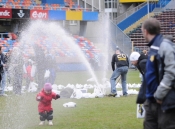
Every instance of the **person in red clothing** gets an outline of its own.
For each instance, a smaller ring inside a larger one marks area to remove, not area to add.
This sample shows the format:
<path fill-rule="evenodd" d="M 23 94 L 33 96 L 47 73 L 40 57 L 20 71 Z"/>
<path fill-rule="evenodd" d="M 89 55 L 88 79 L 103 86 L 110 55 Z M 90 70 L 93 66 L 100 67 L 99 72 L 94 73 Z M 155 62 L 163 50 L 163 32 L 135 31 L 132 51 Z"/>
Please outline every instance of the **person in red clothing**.
<path fill-rule="evenodd" d="M 38 108 L 39 113 L 41 122 L 40 121 L 39 125 L 44 125 L 45 120 L 47 120 L 49 123 L 49 125 L 53 125 L 52 121 L 53 117 L 53 111 L 51 103 L 52 99 L 56 99 L 55 100 L 61 97 L 59 96 L 61 95 L 55 94 L 57 93 L 52 92 L 52 85 L 49 83 L 45 83 L 44 88 L 40 91 L 41 92 L 37 94 L 36 100 L 39 101 Z"/>
<path fill-rule="evenodd" d="M 26 88 L 25 88 L 27 92 L 29 89 L 30 82 L 34 81 L 33 80 L 33 77 L 31 75 L 32 66 L 31 62 L 27 61 L 24 65 L 24 73 L 25 71 L 24 77 L 26 81 Z"/>
<path fill-rule="evenodd" d="M 18 39 L 17 38 L 17 35 L 14 33 L 8 33 L 8 35 L 9 39 L 14 40 Z"/>

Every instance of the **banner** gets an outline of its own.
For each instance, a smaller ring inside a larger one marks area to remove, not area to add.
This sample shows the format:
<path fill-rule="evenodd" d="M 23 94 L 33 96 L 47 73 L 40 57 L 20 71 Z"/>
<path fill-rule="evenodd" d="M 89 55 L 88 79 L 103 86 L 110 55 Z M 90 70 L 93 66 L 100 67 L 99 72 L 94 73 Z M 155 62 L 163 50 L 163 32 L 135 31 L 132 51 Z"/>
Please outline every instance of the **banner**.
<path fill-rule="evenodd" d="M 64 0 L 40 0 L 43 2 L 41 3 L 54 4 L 60 4 L 64 5 L 65 4 Z"/>
<path fill-rule="evenodd" d="M 30 10 L 28 9 L 12 9 L 12 18 L 18 18 L 16 19 L 26 18 L 30 18 Z"/>
<path fill-rule="evenodd" d="M 82 11 L 66 11 L 66 20 L 78 20 L 78 21 L 82 20 Z"/>
<path fill-rule="evenodd" d="M 140 2 L 138 3 L 143 2 L 147 2 L 147 0 L 119 0 L 119 3 L 133 3 Z M 148 0 L 151 2 L 156 2 L 160 0 L 158 0 Z"/>
<path fill-rule="evenodd" d="M 66 20 L 66 11 L 62 10 L 50 10 L 48 11 L 49 15 L 49 19 L 52 20 Z"/>
<path fill-rule="evenodd" d="M 0 18 L 12 18 L 12 10 L 11 9 L 1 8 L 0 9 Z"/>
<path fill-rule="evenodd" d="M 33 19 L 48 19 L 48 10 L 30 10 L 30 18 Z"/>
<path fill-rule="evenodd" d="M 97 21 L 98 19 L 98 12 L 83 12 L 83 21 Z"/>

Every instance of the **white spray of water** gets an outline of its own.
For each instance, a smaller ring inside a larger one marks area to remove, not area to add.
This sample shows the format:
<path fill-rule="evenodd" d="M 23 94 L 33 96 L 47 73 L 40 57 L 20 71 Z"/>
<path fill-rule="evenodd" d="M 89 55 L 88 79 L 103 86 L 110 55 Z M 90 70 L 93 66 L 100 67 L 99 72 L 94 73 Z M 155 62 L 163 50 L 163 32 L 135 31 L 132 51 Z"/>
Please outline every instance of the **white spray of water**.
<path fill-rule="evenodd" d="M 109 51 L 110 39 L 109 35 L 110 37 L 110 33 L 109 29 L 110 31 L 109 26 L 109 18 L 106 16 L 104 16 L 104 21 L 103 19 L 104 23 L 104 31 L 105 29 L 104 34 L 104 38 L 105 38 L 104 42 L 105 40 L 104 45 L 105 46 L 104 49 L 105 47 L 104 51 L 105 55 L 104 60 L 104 69 L 103 78 L 106 78 L 107 68 L 108 70 L 109 56 Z"/>
<path fill-rule="evenodd" d="M 22 54 L 22 55 L 17 55 L 21 56 L 24 54 L 31 56 L 29 55 L 35 55 L 33 52 L 33 47 L 34 47 L 36 43 L 38 43 L 42 42 L 43 46 L 47 49 L 52 49 L 56 50 L 60 48 L 63 44 L 67 46 L 67 51 L 69 51 L 70 56 L 75 55 L 71 57 L 75 59 L 81 60 L 81 62 L 85 64 L 89 72 L 94 79 L 95 82 L 97 87 L 96 87 L 101 93 L 101 88 L 99 87 L 99 83 L 89 63 L 84 54 L 80 48 L 75 41 L 75 39 L 69 34 L 59 25 L 57 23 L 40 21 L 33 21 L 28 24 L 28 26 L 25 31 L 22 32 L 18 47 Z M 12 128 L 19 129 L 23 129 L 28 126 L 30 125 L 30 115 L 28 115 L 28 107 L 27 100 L 25 100 L 25 95 L 20 96 L 20 98 L 16 97 L 15 96 L 15 101 L 13 97 L 9 97 L 7 105 L 7 108 L 3 111 L 8 113 L 3 115 L 3 121 L 2 125 L 3 129 L 8 129 Z M 11 108 L 9 104 L 14 104 L 15 108 Z M 12 53 L 12 57 L 13 57 L 18 56 L 15 54 L 17 53 Z M 17 75 L 12 75 L 12 77 L 16 76 Z M 39 60 L 41 59 L 36 59 Z"/>
<path fill-rule="evenodd" d="M 31 22 L 28 29 L 24 32 L 21 41 L 20 39 L 21 44 L 20 45 L 25 43 L 25 45 L 32 45 L 35 41 L 36 40 L 42 40 L 42 37 L 46 37 L 47 43 L 49 43 L 45 46 L 53 46 L 53 43 L 55 43 L 55 48 L 58 48 L 61 42 L 65 44 L 69 47 L 70 51 L 74 50 L 78 56 L 79 60 L 81 60 L 86 66 L 91 75 L 95 80 L 96 85 L 98 86 L 99 84 L 97 79 L 89 63 L 84 54 L 80 48 L 75 41 L 75 40 L 70 34 L 66 33 L 64 29 L 62 27 L 55 23 L 46 23 L 42 21 L 37 21 L 35 22 Z M 71 57 L 74 58 L 76 57 Z"/>
<path fill-rule="evenodd" d="M 102 69 L 101 67 L 102 72 L 101 77 L 102 77 L 102 81 L 103 85 L 101 85 L 101 88 L 104 94 L 106 94 L 106 87 L 108 87 L 109 89 L 110 84 L 108 80 L 110 79 L 107 76 L 108 71 L 109 73 L 109 69 L 108 69 L 111 63 L 110 62 L 112 57 L 110 56 L 113 54 L 112 43 L 114 43 L 116 42 L 112 40 L 112 36 L 114 35 L 111 29 L 112 26 L 110 25 L 112 24 L 109 19 L 109 17 L 104 14 L 101 14 L 99 18 L 100 18 L 99 23 L 96 25 L 98 25 L 98 29 L 97 29 L 93 31 L 98 31 L 95 33 L 98 33 L 97 39 L 96 39 L 100 46 L 101 51 L 103 55 L 101 61 L 102 59 Z M 109 85 L 106 85 L 107 84 Z"/>

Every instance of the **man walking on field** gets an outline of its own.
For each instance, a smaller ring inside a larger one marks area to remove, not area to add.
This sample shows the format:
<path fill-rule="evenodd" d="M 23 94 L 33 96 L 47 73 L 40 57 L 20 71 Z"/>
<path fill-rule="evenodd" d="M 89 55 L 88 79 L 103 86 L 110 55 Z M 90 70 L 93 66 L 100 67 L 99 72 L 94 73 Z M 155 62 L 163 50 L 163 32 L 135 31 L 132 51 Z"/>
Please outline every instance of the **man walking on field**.
<path fill-rule="evenodd" d="M 117 49 L 115 54 L 113 55 L 111 64 L 112 66 L 113 73 L 110 79 L 111 87 L 111 94 L 108 95 L 110 96 L 117 97 L 116 82 L 116 80 L 120 75 L 121 77 L 122 86 L 123 96 L 127 96 L 128 92 L 127 94 L 126 82 L 126 78 L 128 70 L 129 64 L 128 57 L 124 54 L 120 52 L 121 51 Z M 116 64 L 116 69 L 115 67 Z"/>

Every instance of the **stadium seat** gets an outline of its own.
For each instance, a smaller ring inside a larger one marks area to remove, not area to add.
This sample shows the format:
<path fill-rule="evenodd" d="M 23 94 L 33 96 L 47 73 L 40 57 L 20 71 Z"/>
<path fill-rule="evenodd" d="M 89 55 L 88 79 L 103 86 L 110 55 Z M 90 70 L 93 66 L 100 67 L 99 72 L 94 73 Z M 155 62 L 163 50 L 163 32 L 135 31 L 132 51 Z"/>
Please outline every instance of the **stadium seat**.
<path fill-rule="evenodd" d="M 161 25 L 161 33 L 164 35 L 171 35 L 175 38 L 175 11 L 173 10 L 167 10 L 169 11 L 164 11 L 160 14 L 155 14 L 154 18 L 155 18 L 160 21 Z M 142 25 L 138 26 L 127 34 L 131 39 L 131 41 L 135 42 L 134 43 L 134 47 L 139 48 L 137 49 L 149 48 L 145 45 L 147 44 L 142 34 L 141 30 L 141 26 Z"/>

